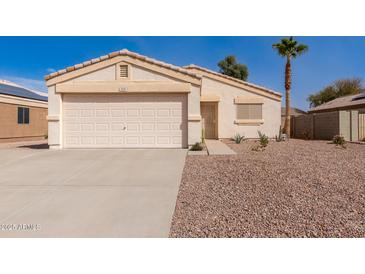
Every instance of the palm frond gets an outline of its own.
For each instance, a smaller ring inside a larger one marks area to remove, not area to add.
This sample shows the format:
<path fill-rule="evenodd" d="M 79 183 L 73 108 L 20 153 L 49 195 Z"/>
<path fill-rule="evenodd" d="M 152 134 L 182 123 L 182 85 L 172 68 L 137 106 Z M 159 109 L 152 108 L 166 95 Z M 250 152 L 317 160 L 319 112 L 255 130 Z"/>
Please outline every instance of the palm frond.
<path fill-rule="evenodd" d="M 308 50 L 308 46 L 303 44 L 298 44 L 298 42 L 292 37 L 288 37 L 290 38 L 282 38 L 280 42 L 272 45 L 273 49 L 276 49 L 278 54 L 281 56 L 289 58 L 295 58 Z"/>

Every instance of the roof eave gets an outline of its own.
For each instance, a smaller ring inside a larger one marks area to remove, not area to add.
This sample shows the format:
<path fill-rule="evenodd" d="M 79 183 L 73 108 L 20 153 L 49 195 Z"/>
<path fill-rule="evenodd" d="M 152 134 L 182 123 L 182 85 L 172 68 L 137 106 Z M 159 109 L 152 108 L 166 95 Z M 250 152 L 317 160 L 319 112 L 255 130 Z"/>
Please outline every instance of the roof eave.
<path fill-rule="evenodd" d="M 210 70 L 196 65 L 190 64 L 192 65 L 184 66 L 184 68 L 189 69 L 194 69 L 223 78 L 246 86 L 249 87 L 265 92 L 271 95 L 272 96 L 276 96 L 280 98 L 281 101 L 282 95 L 281 93 L 280 93 L 267 88 L 238 79 L 216 72 Z M 210 77 L 208 76 L 204 75 L 207 77 Z"/>
<path fill-rule="evenodd" d="M 45 81 L 47 82 L 60 76 L 66 75 L 68 73 L 76 71 L 105 61 L 110 60 L 116 57 L 121 56 L 127 56 L 133 58 L 158 66 L 162 68 L 171 70 L 179 74 L 186 75 L 193 78 L 200 80 L 202 78 L 196 74 L 191 72 L 186 69 L 156 60 L 124 49 L 125 50 L 116 51 L 103 56 L 98 57 L 73 66 L 68 67 L 52 73 L 44 77 Z"/>

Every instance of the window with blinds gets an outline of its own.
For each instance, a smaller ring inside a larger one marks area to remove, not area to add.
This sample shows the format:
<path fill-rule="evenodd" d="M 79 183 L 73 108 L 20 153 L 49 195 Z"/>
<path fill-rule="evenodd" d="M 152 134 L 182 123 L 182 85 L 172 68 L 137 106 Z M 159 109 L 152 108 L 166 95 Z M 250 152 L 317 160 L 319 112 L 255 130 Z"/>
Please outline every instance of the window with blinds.
<path fill-rule="evenodd" d="M 262 104 L 240 104 L 238 105 L 237 106 L 237 119 L 242 120 L 261 119 L 262 119 Z"/>

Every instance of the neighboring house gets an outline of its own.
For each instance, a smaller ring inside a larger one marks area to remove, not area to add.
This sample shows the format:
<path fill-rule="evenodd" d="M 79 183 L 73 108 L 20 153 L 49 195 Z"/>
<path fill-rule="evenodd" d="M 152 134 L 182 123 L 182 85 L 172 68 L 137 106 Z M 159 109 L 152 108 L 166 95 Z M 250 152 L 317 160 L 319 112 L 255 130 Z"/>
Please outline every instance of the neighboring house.
<path fill-rule="evenodd" d="M 29 89 L 4 80 L 0 80 L 0 142 L 26 141 L 43 139 L 47 134 L 48 127 L 47 126 L 47 97 L 40 95 Z"/>
<path fill-rule="evenodd" d="M 49 144 L 52 148 L 185 148 L 202 140 L 202 133 L 207 139 L 230 138 L 236 133 L 244 134 L 247 138 L 257 138 L 259 130 L 271 137 L 277 135 L 280 123 L 281 94 L 268 89 L 239 80 L 193 65 L 182 68 L 161 62 L 126 50 L 122 50 L 55 72 L 45 77 L 48 88 L 49 104 Z"/>
<path fill-rule="evenodd" d="M 365 139 L 365 93 L 343 97 L 338 98 L 309 110 L 309 115 L 301 116 L 296 119 L 296 132 L 299 136 L 301 131 L 306 127 L 306 130 L 313 139 L 331 139 L 336 135 L 341 135 L 348 141 L 360 141 Z"/>
<path fill-rule="evenodd" d="M 307 112 L 297 108 L 290 108 L 290 116 L 292 117 L 296 117 L 307 113 Z M 286 109 L 287 108 L 283 107 L 281 109 L 281 127 L 284 128 L 286 113 Z"/>

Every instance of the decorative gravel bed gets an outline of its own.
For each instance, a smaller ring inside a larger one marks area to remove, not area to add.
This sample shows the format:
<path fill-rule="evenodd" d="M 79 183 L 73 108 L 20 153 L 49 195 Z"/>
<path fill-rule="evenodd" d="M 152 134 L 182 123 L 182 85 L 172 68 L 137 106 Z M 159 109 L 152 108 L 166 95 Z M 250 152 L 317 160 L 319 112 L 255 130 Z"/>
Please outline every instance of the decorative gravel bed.
<path fill-rule="evenodd" d="M 347 144 L 346 150 L 324 141 L 306 141 L 293 139 L 287 142 L 279 142 L 271 141 L 264 151 L 252 151 L 252 147 L 257 144 L 253 141 L 246 141 L 238 145 L 230 141 L 224 141 L 239 154 L 230 156 L 188 156 L 186 162 L 170 233 L 170 237 L 365 237 L 365 145 Z"/>

